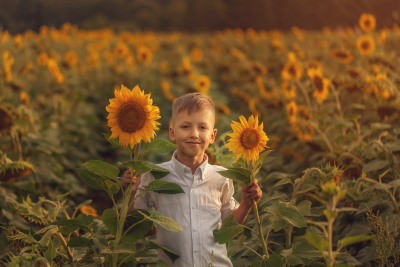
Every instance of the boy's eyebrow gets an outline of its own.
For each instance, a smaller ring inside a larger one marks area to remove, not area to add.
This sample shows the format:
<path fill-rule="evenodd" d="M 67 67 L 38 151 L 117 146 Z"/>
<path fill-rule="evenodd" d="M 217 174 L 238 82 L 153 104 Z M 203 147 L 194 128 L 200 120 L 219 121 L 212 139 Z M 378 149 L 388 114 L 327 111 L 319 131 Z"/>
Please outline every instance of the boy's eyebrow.
<path fill-rule="evenodd" d="M 187 123 L 191 124 L 193 122 L 189 121 L 184 121 L 180 122 L 183 124 Z M 204 121 L 205 122 L 201 122 L 198 124 L 210 124 L 208 122 Z"/>

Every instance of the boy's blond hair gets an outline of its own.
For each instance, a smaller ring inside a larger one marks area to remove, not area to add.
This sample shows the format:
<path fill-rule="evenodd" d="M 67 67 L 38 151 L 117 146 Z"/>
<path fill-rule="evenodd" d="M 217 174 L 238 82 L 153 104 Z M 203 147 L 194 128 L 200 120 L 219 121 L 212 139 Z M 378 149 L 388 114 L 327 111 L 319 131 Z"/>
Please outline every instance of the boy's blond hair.
<path fill-rule="evenodd" d="M 196 112 L 201 111 L 207 109 L 211 111 L 213 115 L 214 121 L 213 119 L 212 125 L 214 125 L 215 121 L 215 108 L 213 103 L 211 99 L 207 96 L 203 94 L 199 93 L 190 93 L 182 96 L 177 99 L 174 103 L 172 107 L 172 126 L 173 124 L 174 126 L 177 115 L 181 112 L 187 111 L 189 115 L 193 113 L 191 112 Z"/>

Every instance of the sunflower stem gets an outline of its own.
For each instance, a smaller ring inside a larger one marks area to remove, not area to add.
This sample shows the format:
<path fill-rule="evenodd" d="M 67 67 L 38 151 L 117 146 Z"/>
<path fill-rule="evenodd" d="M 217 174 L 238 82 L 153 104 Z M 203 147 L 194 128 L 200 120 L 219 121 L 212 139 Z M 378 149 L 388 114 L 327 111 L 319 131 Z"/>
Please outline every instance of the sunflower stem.
<path fill-rule="evenodd" d="M 131 182 L 128 187 L 124 196 L 122 209 L 121 212 L 120 218 L 118 224 L 117 231 L 115 237 L 114 249 L 117 249 L 122 238 L 123 227 L 125 222 L 126 218 L 129 208 L 129 202 L 132 191 L 133 184 Z M 139 156 L 140 148 L 140 141 L 139 143 L 135 145 L 134 160 L 138 160 Z M 112 260 L 112 267 L 117 267 L 118 259 L 118 254 L 115 254 Z M 136 173 L 133 169 L 130 169 L 132 176 L 132 180 Z M 130 152 L 130 156 L 132 160 L 132 155 Z"/>
<path fill-rule="evenodd" d="M 265 243 L 263 234 L 262 227 L 260 220 L 259 215 L 257 204 L 255 200 L 256 199 L 252 199 L 252 201 L 256 222 L 258 229 L 259 234 L 259 238 L 261 242 L 264 254 L 267 258 L 269 258 L 269 254 L 267 248 L 266 243 Z"/>

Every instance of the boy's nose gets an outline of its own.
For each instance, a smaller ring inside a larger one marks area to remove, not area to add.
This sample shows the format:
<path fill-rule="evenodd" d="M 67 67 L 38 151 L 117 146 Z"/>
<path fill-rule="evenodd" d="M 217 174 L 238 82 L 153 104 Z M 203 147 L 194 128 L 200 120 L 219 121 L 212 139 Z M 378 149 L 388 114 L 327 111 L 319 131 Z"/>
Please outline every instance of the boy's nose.
<path fill-rule="evenodd" d="M 198 130 L 197 129 L 193 129 L 191 132 L 191 138 L 198 138 Z"/>

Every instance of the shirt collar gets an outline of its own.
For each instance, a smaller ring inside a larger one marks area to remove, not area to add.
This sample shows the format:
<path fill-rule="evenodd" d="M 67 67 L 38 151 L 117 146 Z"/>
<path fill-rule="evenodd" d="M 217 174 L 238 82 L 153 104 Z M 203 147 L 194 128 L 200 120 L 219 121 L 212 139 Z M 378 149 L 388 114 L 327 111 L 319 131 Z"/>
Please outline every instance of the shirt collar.
<path fill-rule="evenodd" d="M 183 178 L 183 175 L 185 168 L 189 168 L 177 160 L 176 155 L 177 151 L 176 150 L 173 154 L 171 159 L 172 165 L 173 168 L 180 178 Z M 206 169 L 208 162 L 208 156 L 204 152 L 205 159 L 203 162 L 196 170 L 197 172 L 197 169 L 200 169 L 201 174 L 200 176 L 201 180 L 204 180 L 206 171 Z"/>

